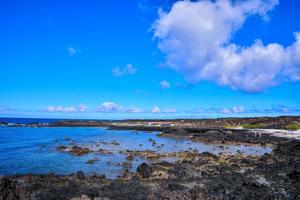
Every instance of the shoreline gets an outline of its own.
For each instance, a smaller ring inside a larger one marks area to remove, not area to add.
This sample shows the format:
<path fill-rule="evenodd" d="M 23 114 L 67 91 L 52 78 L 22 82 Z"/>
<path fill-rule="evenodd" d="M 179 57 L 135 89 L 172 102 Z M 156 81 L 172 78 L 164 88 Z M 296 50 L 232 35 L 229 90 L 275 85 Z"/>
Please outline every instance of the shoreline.
<path fill-rule="evenodd" d="M 21 199 L 52 200 L 50 199 L 85 200 L 144 199 L 230 199 L 234 198 L 247 199 L 267 199 L 275 197 L 279 199 L 295 199 L 300 198 L 300 140 L 296 138 L 291 138 L 288 131 L 284 130 L 260 129 L 239 129 L 220 127 L 189 126 L 181 121 L 174 125 L 166 124 L 171 122 L 160 122 L 160 127 L 153 121 L 142 122 L 136 121 L 130 122 L 121 121 L 102 123 L 95 127 L 104 127 L 110 130 L 157 131 L 161 137 L 179 137 L 211 144 L 230 145 L 242 144 L 247 145 L 272 146 L 273 152 L 260 155 L 247 155 L 241 152 L 234 154 L 221 153 L 218 155 L 207 152 L 186 151 L 163 153 L 156 151 L 122 151 L 127 160 L 121 165 L 125 167 L 121 176 L 115 179 L 108 179 L 100 174 L 87 175 L 80 171 L 67 175 L 58 175 L 53 173 L 41 174 L 23 174 L 7 176 L 0 176 L 0 199 L 10 200 Z M 48 126 L 35 126 L 39 127 L 69 127 L 64 125 L 73 125 L 70 127 L 90 127 L 98 122 L 66 121 L 62 121 Z M 61 146 L 57 150 L 79 156 L 90 153 L 89 149 L 74 145 L 70 148 Z M 127 169 L 135 157 L 144 157 L 154 162 L 146 162 L 141 164 L 132 172 Z M 162 161 L 161 158 L 170 156 L 176 158 L 175 162 Z M 105 154 L 110 152 L 104 148 L 101 153 Z M 36 127 L 31 125 L 25 127 Z M 91 164 L 95 161 L 90 160 Z M 144 123 L 152 123 L 147 125 Z"/>
<path fill-rule="evenodd" d="M 164 161 L 149 164 L 145 163 L 138 166 L 135 172 L 130 172 L 125 170 L 122 176 L 116 179 L 107 179 L 102 175 L 97 174 L 91 175 L 86 175 L 81 172 L 74 173 L 67 175 L 57 175 L 53 173 L 43 174 L 29 174 L 6 176 L 0 177 L 0 191 L 2 191 L 2 199 L 70 199 L 74 200 L 125 199 L 173 199 L 177 198 L 182 199 L 226 199 L 234 197 L 238 197 L 242 199 L 256 198 L 270 198 L 275 196 L 280 199 L 296 199 L 300 196 L 300 192 L 298 189 L 300 185 L 300 172 L 298 167 L 300 163 L 300 141 L 293 140 L 278 145 L 271 154 L 267 154 L 260 156 L 253 156 L 240 154 L 234 155 L 220 154 L 222 155 L 215 155 L 207 152 L 199 153 L 188 153 L 180 157 L 175 163 L 171 163 Z"/>

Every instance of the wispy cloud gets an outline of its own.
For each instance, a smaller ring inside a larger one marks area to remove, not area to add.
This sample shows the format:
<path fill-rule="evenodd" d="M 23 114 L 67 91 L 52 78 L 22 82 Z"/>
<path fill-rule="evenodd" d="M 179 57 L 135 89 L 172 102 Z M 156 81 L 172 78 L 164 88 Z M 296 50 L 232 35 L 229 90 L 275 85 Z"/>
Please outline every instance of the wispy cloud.
<path fill-rule="evenodd" d="M 160 107 L 156 106 L 154 106 L 151 110 L 152 113 L 175 113 L 178 111 L 174 108 L 170 108 L 162 109 Z"/>
<path fill-rule="evenodd" d="M 112 113 L 116 112 L 129 113 L 139 113 L 143 112 L 143 110 L 139 108 L 135 107 L 126 108 L 113 102 L 104 102 L 100 104 L 96 110 L 97 112 Z"/>
<path fill-rule="evenodd" d="M 160 112 L 160 108 L 158 106 L 154 106 L 151 111 L 154 113 L 159 113 Z"/>
<path fill-rule="evenodd" d="M 171 84 L 166 80 L 164 80 L 160 82 L 160 88 L 163 90 L 169 89 L 171 86 Z"/>
<path fill-rule="evenodd" d="M 74 106 L 48 106 L 46 109 L 47 112 L 62 112 L 69 113 L 84 112 L 86 111 L 88 107 L 86 105 L 82 104 L 81 103 L 78 107 Z"/>
<path fill-rule="evenodd" d="M 122 67 L 116 67 L 112 69 L 112 73 L 114 77 L 120 77 L 124 75 L 131 75 L 136 73 L 137 71 L 137 69 L 131 64 L 127 64 L 126 66 Z"/>
<path fill-rule="evenodd" d="M 4 114 L 12 112 L 21 111 L 19 109 L 8 107 L 9 106 L 0 105 L 0 114 Z"/>
<path fill-rule="evenodd" d="M 78 50 L 74 47 L 67 47 L 67 51 L 70 56 L 73 56 L 77 54 L 78 52 Z"/>
<path fill-rule="evenodd" d="M 229 114 L 237 114 L 245 112 L 245 108 L 242 106 L 234 106 L 231 108 L 224 108 L 220 110 L 220 113 Z"/>
<path fill-rule="evenodd" d="M 99 112 L 120 112 L 122 111 L 122 107 L 117 104 L 113 102 L 104 102 L 100 105 L 99 105 L 96 111 Z"/>

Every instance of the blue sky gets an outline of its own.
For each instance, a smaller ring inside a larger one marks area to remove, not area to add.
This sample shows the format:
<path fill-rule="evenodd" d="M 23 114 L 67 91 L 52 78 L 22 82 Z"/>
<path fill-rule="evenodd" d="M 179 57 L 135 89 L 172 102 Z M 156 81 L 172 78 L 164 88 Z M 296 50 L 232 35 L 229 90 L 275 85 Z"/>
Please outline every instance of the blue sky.
<path fill-rule="evenodd" d="M 300 31 L 300 2 L 296 0 L 287 1 L 265 0 L 233 1 L 198 1 L 188 2 L 139 0 L 121 1 L 75 1 L 1 0 L 0 5 L 0 117 L 44 117 L 67 118 L 175 118 L 184 117 L 191 118 L 204 117 L 280 115 L 298 115 L 300 111 L 300 36 L 298 41 L 295 33 Z M 231 9 L 230 14 L 225 9 Z"/>

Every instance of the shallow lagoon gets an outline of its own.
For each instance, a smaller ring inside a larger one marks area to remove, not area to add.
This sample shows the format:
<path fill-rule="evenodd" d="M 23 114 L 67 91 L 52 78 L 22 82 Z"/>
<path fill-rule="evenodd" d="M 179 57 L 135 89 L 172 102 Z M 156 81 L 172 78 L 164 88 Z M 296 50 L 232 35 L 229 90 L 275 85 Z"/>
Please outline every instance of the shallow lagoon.
<path fill-rule="evenodd" d="M 121 166 L 117 166 L 117 163 L 123 163 L 126 159 L 126 155 L 120 154 L 119 151 L 128 150 L 154 150 L 160 152 L 177 152 L 192 149 L 196 149 L 200 152 L 208 151 L 217 154 L 221 152 L 236 153 L 239 149 L 242 153 L 256 155 L 261 155 L 272 151 L 270 147 L 249 146 L 241 145 L 221 145 L 226 147 L 221 149 L 218 145 L 195 142 L 185 139 L 158 137 L 156 132 L 108 130 L 104 128 L 54 128 L 0 127 L 0 175 L 8 175 L 30 173 L 44 173 L 51 172 L 59 174 L 67 174 L 79 171 L 82 171 L 88 174 L 96 173 L 100 174 L 104 174 L 109 178 L 114 178 L 122 174 L 124 168 Z M 99 141 L 111 142 L 116 140 L 121 145 L 101 144 L 101 148 L 109 150 L 114 154 L 105 155 L 92 153 L 82 156 L 74 156 L 70 154 L 57 151 L 56 147 L 60 145 L 67 145 L 71 142 L 85 146 L 95 145 Z M 135 170 L 140 163 L 146 161 L 136 157 L 132 164 L 131 170 Z M 95 158 L 100 159 L 93 164 L 86 164 L 87 161 Z M 154 147 L 149 139 L 153 140 L 157 143 Z M 158 148 L 162 143 L 165 146 Z"/>

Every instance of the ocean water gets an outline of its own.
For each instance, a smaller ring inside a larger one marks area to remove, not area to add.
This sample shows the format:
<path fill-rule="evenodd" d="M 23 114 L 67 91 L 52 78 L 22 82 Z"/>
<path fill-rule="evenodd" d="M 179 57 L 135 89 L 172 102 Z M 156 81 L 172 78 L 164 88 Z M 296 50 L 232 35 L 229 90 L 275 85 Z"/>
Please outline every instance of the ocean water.
<path fill-rule="evenodd" d="M 43 118 L 0 118 L 0 122 L 13 123 L 18 124 L 22 124 L 39 123 L 49 123 L 61 120 L 63 119 L 59 119 Z"/>
<path fill-rule="evenodd" d="M 94 128 L 60 127 L 54 128 L 6 127 L 0 127 L 0 175 L 9 175 L 29 173 L 46 173 L 50 172 L 58 174 L 67 174 L 79 171 L 83 171 L 87 174 L 94 174 L 92 173 L 104 174 L 109 178 L 115 178 L 123 172 L 124 168 L 117 164 L 126 161 L 126 156 L 118 152 L 124 150 L 155 150 L 161 152 L 171 152 L 188 150 L 189 148 L 196 149 L 200 152 L 208 151 L 217 154 L 221 152 L 235 153 L 239 150 L 247 154 L 260 155 L 273 151 L 270 147 L 265 147 L 238 145 L 239 146 L 230 145 L 225 148 L 221 148 L 217 145 L 207 144 L 199 142 L 195 142 L 185 139 L 158 137 L 156 132 L 152 132 L 113 130 L 108 130 L 104 128 Z M 114 154 L 105 155 L 92 153 L 82 156 L 76 156 L 56 150 L 56 147 L 60 145 L 67 145 L 71 142 L 85 146 L 94 146 L 98 141 L 103 141 L 107 142 L 118 141 L 120 145 L 101 144 L 101 148 L 109 150 Z M 135 171 L 137 166 L 143 162 L 152 162 L 135 157 L 131 171 Z M 99 159 L 93 164 L 86 164 L 87 161 L 95 158 Z M 149 139 L 155 140 L 157 145 L 153 146 Z M 162 144 L 165 144 L 160 149 L 156 147 Z"/>

